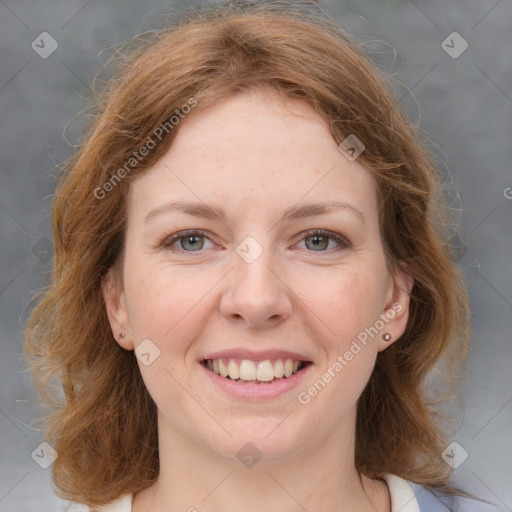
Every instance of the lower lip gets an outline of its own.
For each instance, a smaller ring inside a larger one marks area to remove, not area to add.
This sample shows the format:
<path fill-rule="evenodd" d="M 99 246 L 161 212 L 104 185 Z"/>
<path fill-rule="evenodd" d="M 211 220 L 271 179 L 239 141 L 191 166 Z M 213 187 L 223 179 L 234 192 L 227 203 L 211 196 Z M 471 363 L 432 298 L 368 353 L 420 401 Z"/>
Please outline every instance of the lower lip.
<path fill-rule="evenodd" d="M 224 393 L 233 397 L 249 400 L 271 399 L 280 396 L 296 387 L 301 381 L 312 365 L 310 364 L 295 374 L 287 378 L 282 378 L 281 380 L 269 383 L 254 384 L 248 383 L 238 383 L 228 378 L 222 377 L 207 368 L 200 361 L 199 364 L 210 380 L 214 384 Z"/>

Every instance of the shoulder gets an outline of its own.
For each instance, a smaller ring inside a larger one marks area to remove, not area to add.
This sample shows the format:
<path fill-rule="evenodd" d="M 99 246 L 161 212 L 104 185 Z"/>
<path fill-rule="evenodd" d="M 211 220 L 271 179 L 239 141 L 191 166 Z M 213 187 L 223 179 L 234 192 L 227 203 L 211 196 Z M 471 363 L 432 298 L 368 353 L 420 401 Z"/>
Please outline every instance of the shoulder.
<path fill-rule="evenodd" d="M 419 490 L 417 494 L 417 500 L 419 504 L 421 512 L 435 510 L 441 512 L 499 512 L 504 510 L 497 505 L 484 501 L 458 496 L 445 496 L 439 493 L 433 491 L 422 486 L 419 486 Z"/>
<path fill-rule="evenodd" d="M 392 508 L 392 512 L 502 512 L 503 509 L 495 505 L 475 499 L 457 496 L 447 496 L 438 491 L 433 490 L 421 485 L 403 479 L 395 475 L 388 474 L 384 476 L 390 492 Z"/>
<path fill-rule="evenodd" d="M 459 496 L 447 496 L 440 492 L 421 485 L 409 482 L 414 493 L 418 506 L 419 512 L 500 512 L 502 509 L 496 505 L 475 499 Z"/>

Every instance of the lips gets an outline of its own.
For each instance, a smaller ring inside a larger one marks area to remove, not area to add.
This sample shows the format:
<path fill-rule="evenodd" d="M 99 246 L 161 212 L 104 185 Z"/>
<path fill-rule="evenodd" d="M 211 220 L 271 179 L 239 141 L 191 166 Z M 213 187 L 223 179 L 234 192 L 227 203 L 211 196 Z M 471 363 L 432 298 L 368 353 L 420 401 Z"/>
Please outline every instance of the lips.
<path fill-rule="evenodd" d="M 202 360 L 202 364 L 209 370 L 219 376 L 240 383 L 270 383 L 291 377 L 312 363 L 304 356 L 293 352 L 274 350 L 259 352 L 235 349 L 210 354 Z"/>
<path fill-rule="evenodd" d="M 281 397 L 289 396 L 289 400 L 296 400 L 295 396 L 289 393 L 306 380 L 310 370 L 314 367 L 312 363 L 308 363 L 294 374 L 289 377 L 275 378 L 271 381 L 267 382 L 262 382 L 255 380 L 251 381 L 233 380 L 228 377 L 222 377 L 213 371 L 208 369 L 205 363 L 202 360 L 197 363 L 203 374 L 206 378 L 205 385 L 211 384 L 215 389 L 219 390 L 221 394 L 235 400 L 242 402 L 265 403 L 270 400 L 277 400 Z"/>

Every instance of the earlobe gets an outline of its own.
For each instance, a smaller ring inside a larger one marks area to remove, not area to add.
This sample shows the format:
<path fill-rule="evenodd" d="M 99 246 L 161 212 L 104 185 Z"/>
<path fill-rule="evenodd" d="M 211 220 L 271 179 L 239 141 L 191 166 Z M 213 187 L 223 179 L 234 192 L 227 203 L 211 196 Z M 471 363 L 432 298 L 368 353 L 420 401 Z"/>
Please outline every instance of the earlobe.
<path fill-rule="evenodd" d="M 120 346 L 127 350 L 134 350 L 134 344 L 130 326 L 124 291 L 121 288 L 119 281 L 113 269 L 109 269 L 102 281 L 101 286 L 107 315 L 114 338 Z"/>
<path fill-rule="evenodd" d="M 409 316 L 409 312 L 410 294 L 412 290 L 414 282 L 412 278 L 406 271 L 404 266 L 392 278 L 383 315 L 386 321 L 386 325 L 382 330 L 378 343 L 378 352 L 383 351 L 400 338 L 406 329 Z"/>

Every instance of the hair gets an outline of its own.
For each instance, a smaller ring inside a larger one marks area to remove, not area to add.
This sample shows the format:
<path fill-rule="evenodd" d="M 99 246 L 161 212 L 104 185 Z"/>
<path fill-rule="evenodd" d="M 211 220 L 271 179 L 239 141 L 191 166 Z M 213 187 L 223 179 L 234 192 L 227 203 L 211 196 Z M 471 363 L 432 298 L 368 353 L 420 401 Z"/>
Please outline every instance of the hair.
<path fill-rule="evenodd" d="M 378 190 L 380 230 L 388 267 L 393 272 L 403 269 L 413 280 L 408 323 L 404 335 L 377 356 L 376 366 L 357 404 L 355 463 L 358 473 L 377 479 L 387 472 L 429 487 L 454 493 L 450 483 L 451 468 L 440 457 L 449 440 L 441 401 L 457 395 L 457 383 L 464 380 L 470 318 L 467 291 L 449 242 L 453 222 L 444 201 L 442 179 L 426 141 L 395 99 L 389 77 L 365 52 L 359 43 L 311 1 L 247 4 L 233 3 L 186 13 L 179 23 L 138 36 L 119 48 L 107 67 L 115 64 L 115 71 L 95 96 L 93 121 L 79 150 L 65 165 L 55 196 L 52 213 L 54 244 L 53 274 L 50 284 L 43 289 L 28 322 L 25 341 L 27 366 L 49 414 L 45 418 L 45 438 L 59 454 L 51 469 L 59 497 L 95 506 L 106 504 L 124 493 L 135 493 L 153 484 L 159 476 L 157 409 L 144 384 L 134 354 L 121 348 L 112 335 L 100 284 L 110 268 L 119 269 L 123 259 L 127 193 L 132 179 L 159 160 L 169 148 L 181 124 L 170 128 L 170 118 L 195 101 L 194 114 L 231 96 L 257 88 L 273 89 L 287 98 L 304 100 L 327 122 L 336 144 L 353 134 L 366 146 L 357 161 L 371 172 Z M 140 150 L 151 141 L 158 143 L 146 152 Z"/>

